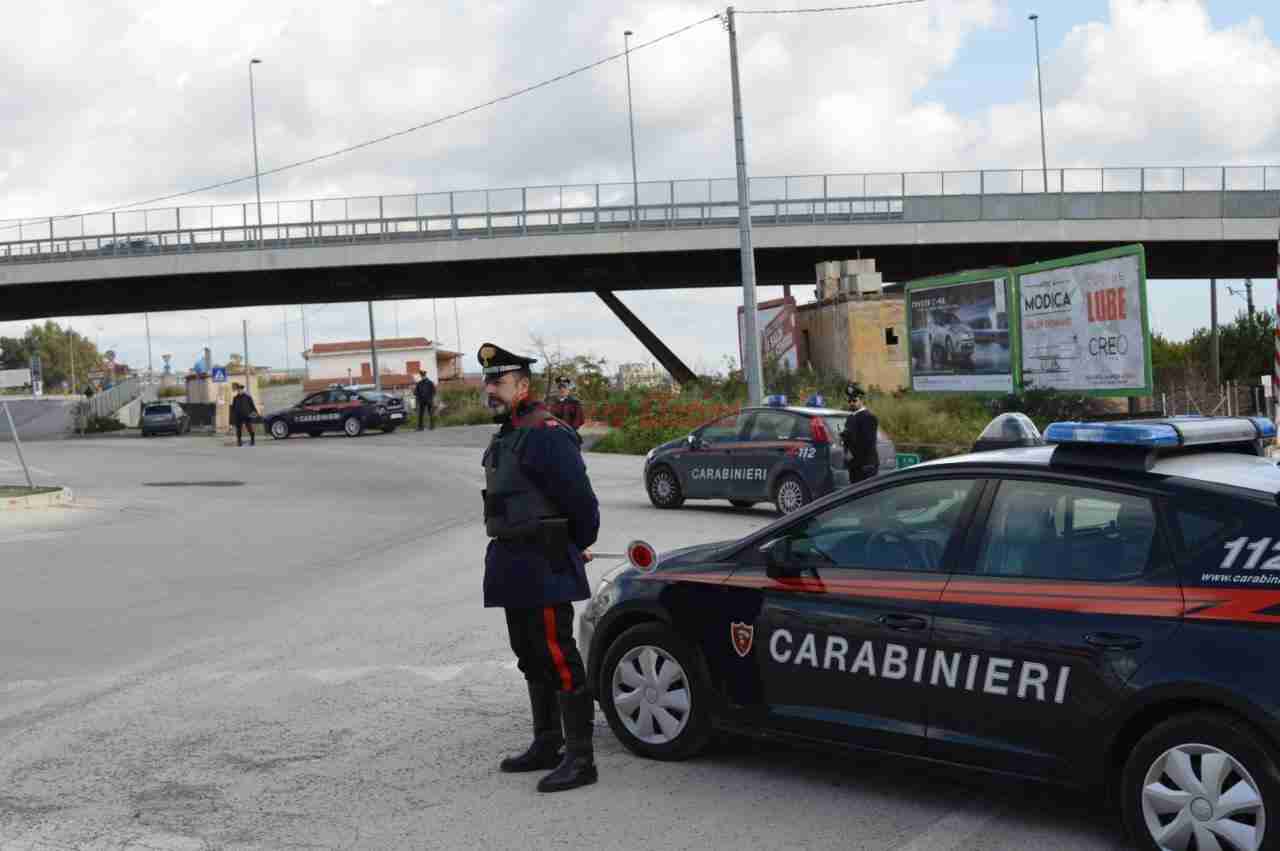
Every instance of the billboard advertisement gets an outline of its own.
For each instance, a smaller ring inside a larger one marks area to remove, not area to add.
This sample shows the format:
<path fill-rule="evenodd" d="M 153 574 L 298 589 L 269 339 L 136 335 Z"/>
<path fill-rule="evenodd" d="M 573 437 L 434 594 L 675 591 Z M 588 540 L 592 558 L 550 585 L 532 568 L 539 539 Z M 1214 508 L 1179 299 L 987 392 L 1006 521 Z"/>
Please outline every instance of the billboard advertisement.
<path fill-rule="evenodd" d="M 775 357 L 779 365 L 795 371 L 800 366 L 796 342 L 795 302 L 793 298 L 783 298 L 757 304 L 757 328 L 760 338 L 761 363 L 767 363 Z M 745 309 L 740 305 L 737 310 L 740 353 L 740 363 L 745 363 L 744 339 Z"/>
<path fill-rule="evenodd" d="M 27 386 L 32 383 L 32 375 L 29 369 L 24 368 L 22 369 L 0 369 L 0 389 L 18 388 Z"/>
<path fill-rule="evenodd" d="M 1010 332 L 1009 277 L 1005 271 L 972 273 L 910 283 L 906 286 L 910 357 L 911 390 L 921 392 L 952 392 L 1009 393 L 1014 387 L 1014 341 Z"/>
<path fill-rule="evenodd" d="M 1129 246 L 1015 269 L 1021 341 L 1021 377 L 1023 386 L 1064 390 L 1095 395 L 1149 395 L 1151 391 L 1150 345 L 1146 304 L 1144 251 L 1141 246 Z"/>

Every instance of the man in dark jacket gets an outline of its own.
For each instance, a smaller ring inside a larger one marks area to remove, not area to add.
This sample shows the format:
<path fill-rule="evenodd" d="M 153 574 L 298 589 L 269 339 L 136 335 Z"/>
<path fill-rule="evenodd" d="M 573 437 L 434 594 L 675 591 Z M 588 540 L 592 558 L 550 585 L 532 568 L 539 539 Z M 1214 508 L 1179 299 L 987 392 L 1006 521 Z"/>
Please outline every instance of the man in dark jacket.
<path fill-rule="evenodd" d="M 878 431 L 878 420 L 866 407 L 863 400 L 864 392 L 856 383 L 850 382 L 845 388 L 850 412 L 841 435 L 846 454 L 846 464 L 851 485 L 875 476 L 879 467 L 879 458 L 877 449 Z"/>
<path fill-rule="evenodd" d="M 557 380 L 557 389 L 558 397 L 549 407 L 552 414 L 572 427 L 577 432 L 585 422 L 585 417 L 582 404 L 572 393 L 572 381 L 566 376 L 560 376 Z"/>
<path fill-rule="evenodd" d="M 483 495 L 486 530 L 491 539 L 485 555 L 484 606 L 505 608 L 510 642 L 528 686 L 535 739 L 525 752 L 501 761 L 502 772 L 523 772 L 554 769 L 538 783 L 539 792 L 566 790 L 597 782 L 592 743 L 594 702 L 586 686 L 584 664 L 572 633 L 573 603 L 590 597 L 585 567 L 600 526 L 599 507 L 582 459 L 578 434 L 530 396 L 532 359 L 516 355 L 487 343 L 479 349 L 487 402 L 499 427 L 483 457 L 487 485 Z"/>
<path fill-rule="evenodd" d="M 251 447 L 256 445 L 253 421 L 258 413 L 256 406 L 251 396 L 245 391 L 243 386 L 237 383 L 233 383 L 234 396 L 230 408 L 230 420 L 236 431 L 237 446 L 243 446 L 242 437 L 242 429 L 247 430 L 250 440 Z"/>
<path fill-rule="evenodd" d="M 420 379 L 415 386 L 414 393 L 418 409 L 418 431 L 424 431 L 424 414 L 430 424 L 430 428 L 434 430 L 434 400 L 436 389 L 435 385 L 428 376 L 427 372 L 424 370 L 420 372 Z"/>

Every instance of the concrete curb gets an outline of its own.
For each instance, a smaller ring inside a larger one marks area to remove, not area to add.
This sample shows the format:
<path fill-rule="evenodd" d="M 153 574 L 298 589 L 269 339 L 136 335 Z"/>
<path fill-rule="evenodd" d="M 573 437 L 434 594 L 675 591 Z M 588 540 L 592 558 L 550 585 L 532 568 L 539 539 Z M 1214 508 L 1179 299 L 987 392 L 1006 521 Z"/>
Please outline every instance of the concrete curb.
<path fill-rule="evenodd" d="M 6 497 L 0 498 L 0 512 L 57 507 L 71 504 L 73 500 L 73 492 L 68 488 L 63 487 L 51 492 L 22 497 Z"/>

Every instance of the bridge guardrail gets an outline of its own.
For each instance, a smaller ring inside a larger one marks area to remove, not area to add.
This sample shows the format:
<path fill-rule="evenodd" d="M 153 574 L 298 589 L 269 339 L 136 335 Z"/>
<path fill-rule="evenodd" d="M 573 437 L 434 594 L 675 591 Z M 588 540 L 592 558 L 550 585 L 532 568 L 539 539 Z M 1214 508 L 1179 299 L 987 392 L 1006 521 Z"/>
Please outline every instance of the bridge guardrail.
<path fill-rule="evenodd" d="M 738 215 L 735 181 L 711 179 L 641 183 L 636 196 L 630 184 L 600 184 L 266 202 L 260 226 L 255 203 L 172 208 L 0 222 L 0 262 L 20 263 L 264 247 L 284 247 L 398 239 L 448 239 L 610 230 L 736 226 Z M 1268 218 L 1280 215 L 1280 166 L 1025 170 L 808 175 L 752 178 L 752 223 L 775 224 L 983 221 L 1134 218 Z"/>

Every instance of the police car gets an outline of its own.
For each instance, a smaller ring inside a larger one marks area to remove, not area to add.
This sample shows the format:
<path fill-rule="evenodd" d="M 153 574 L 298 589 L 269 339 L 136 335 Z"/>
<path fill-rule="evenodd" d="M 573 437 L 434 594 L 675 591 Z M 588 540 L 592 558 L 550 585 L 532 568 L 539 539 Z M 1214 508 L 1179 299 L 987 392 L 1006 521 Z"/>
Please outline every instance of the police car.
<path fill-rule="evenodd" d="M 775 396 L 764 406 L 748 407 L 698 428 L 686 437 L 656 447 L 647 454 L 642 475 L 652 505 L 659 508 L 678 508 L 687 499 L 728 499 L 734 506 L 745 508 L 764 501 L 772 502 L 779 513 L 788 513 L 849 483 L 840 436 L 849 412 L 826 408 L 787 406 L 785 397 Z M 896 468 L 896 451 L 892 442 L 880 430 L 876 444 L 882 473 Z"/>
<path fill-rule="evenodd" d="M 581 642 L 588 650 L 588 676 L 613 732 L 635 754 L 676 760 L 697 754 L 714 728 L 871 749 L 1097 789 L 1119 805 L 1132 836 L 1147 849 L 1280 848 L 1280 468 L 1260 455 L 1277 430 L 1264 419 L 1175 417 L 1164 420 L 1051 424 L 1045 446 L 991 451 L 923 464 L 840 491 L 741 539 L 658 554 L 640 541 L 629 547 L 629 562 L 606 574 L 579 619 Z"/>
<path fill-rule="evenodd" d="M 285 439 L 296 433 L 305 433 L 315 438 L 325 431 L 341 431 L 352 438 L 358 436 L 368 429 L 379 429 L 390 434 L 404 422 L 406 415 L 403 401 L 399 397 L 378 391 L 347 388 L 336 385 L 309 395 L 293 407 L 272 413 L 264 418 L 264 426 L 274 439 Z"/>

